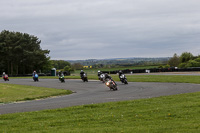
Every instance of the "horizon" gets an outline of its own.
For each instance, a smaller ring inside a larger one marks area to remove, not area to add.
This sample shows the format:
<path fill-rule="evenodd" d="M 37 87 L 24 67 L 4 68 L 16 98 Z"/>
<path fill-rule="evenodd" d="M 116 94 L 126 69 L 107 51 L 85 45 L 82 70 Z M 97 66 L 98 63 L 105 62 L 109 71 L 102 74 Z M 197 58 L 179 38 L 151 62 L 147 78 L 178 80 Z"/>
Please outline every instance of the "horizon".
<path fill-rule="evenodd" d="M 156 58 L 172 58 L 170 57 L 125 57 L 123 58 L 108 58 L 96 59 L 90 58 L 92 59 L 73 59 L 75 60 L 71 59 L 73 60 L 64 59 L 64 62 L 65 61 L 80 61 L 93 60 L 110 60 L 123 59 L 132 59 L 136 58 L 141 59 L 139 58 L 144 59 L 148 59 L 149 58 L 149 59 L 153 58 L 151 59 Z M 63 59 L 49 59 L 52 60 L 63 60 Z"/>

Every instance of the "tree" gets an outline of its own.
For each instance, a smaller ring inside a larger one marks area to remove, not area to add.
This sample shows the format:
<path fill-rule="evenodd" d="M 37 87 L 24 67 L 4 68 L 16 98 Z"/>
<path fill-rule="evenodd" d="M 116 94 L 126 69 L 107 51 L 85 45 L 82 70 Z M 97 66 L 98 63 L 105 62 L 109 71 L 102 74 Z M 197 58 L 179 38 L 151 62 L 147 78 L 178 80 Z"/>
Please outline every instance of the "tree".
<path fill-rule="evenodd" d="M 65 66 L 64 69 L 64 71 L 67 71 L 70 72 L 75 70 L 70 66 Z"/>
<path fill-rule="evenodd" d="M 168 64 L 171 66 L 176 67 L 180 64 L 180 60 L 179 56 L 175 53 L 172 58 L 169 59 Z"/>
<path fill-rule="evenodd" d="M 200 67 L 200 62 L 199 62 L 195 60 L 191 60 L 187 62 L 186 67 Z"/>
<path fill-rule="evenodd" d="M 200 67 L 200 57 L 197 58 L 193 60 L 192 59 L 187 62 L 182 63 L 178 66 L 182 68 L 195 67 Z"/>
<path fill-rule="evenodd" d="M 52 64 L 54 68 L 59 69 L 64 69 L 65 66 L 67 66 L 71 67 L 71 65 L 68 61 L 60 60 L 52 60 Z"/>
<path fill-rule="evenodd" d="M 183 63 L 184 63 L 194 58 L 194 56 L 189 52 L 185 52 L 181 54 L 180 58 L 180 62 Z"/>
<path fill-rule="evenodd" d="M 32 73 L 33 70 L 43 70 L 48 67 L 47 66 L 49 63 L 50 56 L 49 58 L 48 55 L 50 51 L 48 50 L 42 50 L 40 46 L 41 41 L 35 36 L 27 34 L 27 33 L 14 32 L 10 32 L 10 31 L 5 30 L 0 33 L 0 58 L 3 65 L 0 66 L 1 67 L 3 67 L 5 72 L 12 75 L 15 74 L 23 74 Z"/>

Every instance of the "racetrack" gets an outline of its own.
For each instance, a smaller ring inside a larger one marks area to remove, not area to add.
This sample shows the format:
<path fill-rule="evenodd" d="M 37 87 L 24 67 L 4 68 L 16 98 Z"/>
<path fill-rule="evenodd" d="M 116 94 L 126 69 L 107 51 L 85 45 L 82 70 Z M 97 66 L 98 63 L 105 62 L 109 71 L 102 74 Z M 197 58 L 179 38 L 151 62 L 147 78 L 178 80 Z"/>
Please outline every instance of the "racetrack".
<path fill-rule="evenodd" d="M 19 112 L 26 112 L 43 110 L 50 109 L 62 108 L 72 106 L 99 103 L 128 100 L 147 98 L 178 94 L 185 93 L 195 92 L 200 91 L 200 84 L 176 83 L 159 83 L 135 82 L 131 82 L 127 85 L 122 84 L 121 82 L 117 82 L 119 91 L 110 91 L 108 87 L 105 86 L 102 82 L 93 80 L 85 83 L 80 80 L 71 80 L 73 79 L 68 80 L 64 83 L 60 83 L 58 79 L 40 79 L 40 82 L 35 82 L 31 79 L 10 79 L 10 81 L 6 83 L 13 84 L 29 85 L 34 86 L 47 87 L 61 89 L 65 89 L 74 91 L 75 93 L 69 95 L 49 98 L 45 99 L 14 103 L 6 104 L 0 104 L 0 114 L 14 113 Z M 4 81 L 0 79 L 0 83 L 5 83 Z"/>

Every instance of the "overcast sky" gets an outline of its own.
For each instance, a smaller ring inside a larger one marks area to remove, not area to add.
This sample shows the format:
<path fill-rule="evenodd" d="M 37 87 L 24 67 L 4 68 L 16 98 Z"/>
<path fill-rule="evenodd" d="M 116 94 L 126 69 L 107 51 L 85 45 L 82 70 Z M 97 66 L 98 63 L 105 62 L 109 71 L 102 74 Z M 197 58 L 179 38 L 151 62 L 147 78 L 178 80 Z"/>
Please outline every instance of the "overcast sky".
<path fill-rule="evenodd" d="M 0 30 L 6 30 L 31 34 L 38 37 L 42 41 L 41 44 L 42 49 L 49 49 L 50 53 L 51 59 L 61 59 L 65 60 L 76 59 L 96 59 L 113 58 L 136 57 L 169 57 L 176 53 L 179 55 L 184 52 L 190 52 L 194 55 L 200 55 L 200 0 L 0 0 Z"/>

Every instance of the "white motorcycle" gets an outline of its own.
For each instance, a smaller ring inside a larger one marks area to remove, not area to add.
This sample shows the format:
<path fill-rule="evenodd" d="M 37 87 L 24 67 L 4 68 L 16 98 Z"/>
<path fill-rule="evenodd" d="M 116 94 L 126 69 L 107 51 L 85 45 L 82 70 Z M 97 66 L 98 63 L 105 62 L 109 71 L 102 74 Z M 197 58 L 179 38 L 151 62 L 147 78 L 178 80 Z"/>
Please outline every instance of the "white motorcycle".
<path fill-rule="evenodd" d="M 120 81 L 125 84 L 128 84 L 128 82 L 126 77 L 123 73 L 120 77 Z"/>
<path fill-rule="evenodd" d="M 105 82 L 105 74 L 103 72 L 100 76 L 100 82 L 101 80 L 104 84 Z"/>

